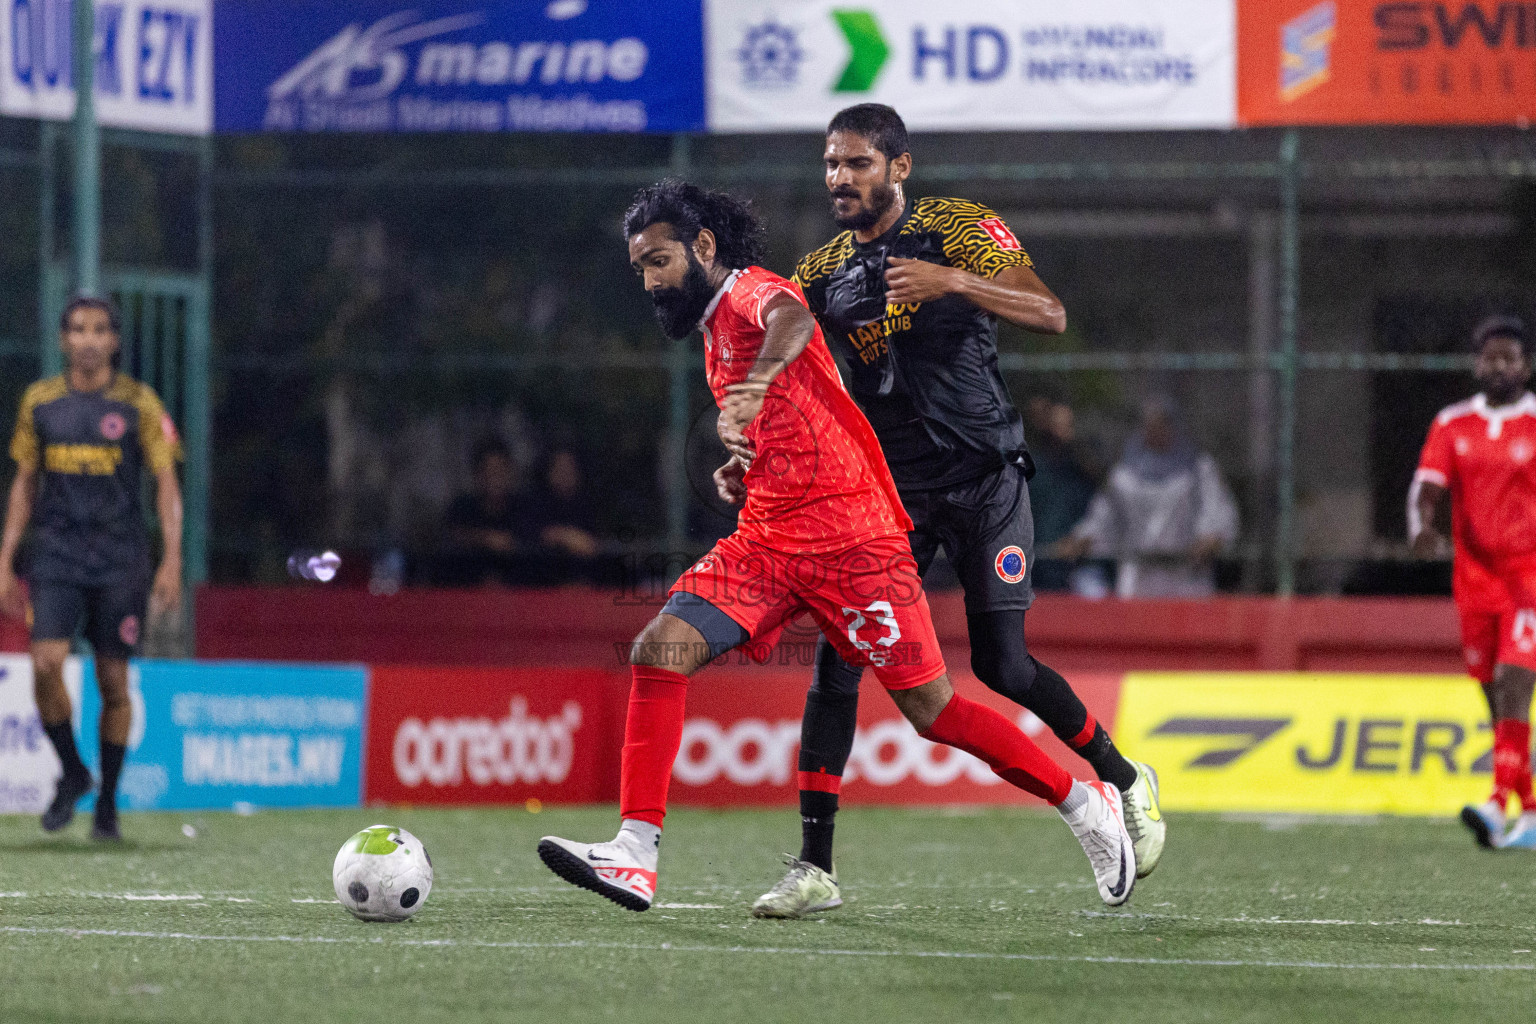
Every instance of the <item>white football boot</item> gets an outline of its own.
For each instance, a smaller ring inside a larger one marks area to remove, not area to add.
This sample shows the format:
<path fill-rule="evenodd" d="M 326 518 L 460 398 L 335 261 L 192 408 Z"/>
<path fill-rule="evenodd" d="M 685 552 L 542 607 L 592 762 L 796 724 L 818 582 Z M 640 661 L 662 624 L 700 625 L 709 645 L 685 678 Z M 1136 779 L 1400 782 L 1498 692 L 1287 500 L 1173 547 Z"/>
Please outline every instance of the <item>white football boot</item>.
<path fill-rule="evenodd" d="M 1460 819 L 1471 831 L 1478 845 L 1487 848 L 1496 848 L 1500 846 L 1507 826 L 1506 811 L 1504 805 L 1497 800 L 1491 798 L 1481 804 L 1464 806 L 1460 814 Z"/>
<path fill-rule="evenodd" d="M 771 890 L 758 898 L 752 908 L 752 915 L 757 918 L 798 919 L 808 914 L 836 908 L 842 904 L 835 868 L 830 874 L 814 864 L 786 855 L 789 871 Z"/>
<path fill-rule="evenodd" d="M 1074 820 L 1063 813 L 1063 817 L 1078 839 L 1090 862 L 1102 901 L 1109 906 L 1120 906 L 1130 898 L 1136 878 L 1135 846 L 1125 826 L 1120 791 L 1108 782 L 1081 783 L 1089 791 L 1088 804 Z"/>
<path fill-rule="evenodd" d="M 1132 761 L 1138 773 L 1136 781 L 1122 796 L 1126 828 L 1131 837 L 1135 849 L 1137 878 L 1145 878 L 1155 870 L 1162 856 L 1166 837 L 1167 825 L 1160 812 L 1158 779 L 1155 771 L 1149 765 Z"/>
<path fill-rule="evenodd" d="M 651 906 L 656 891 L 658 851 L 626 833 L 621 833 L 614 841 L 597 844 L 584 844 L 552 836 L 543 837 L 538 846 L 539 856 L 552 871 L 571 884 L 590 890 L 632 911 L 645 911 Z"/>

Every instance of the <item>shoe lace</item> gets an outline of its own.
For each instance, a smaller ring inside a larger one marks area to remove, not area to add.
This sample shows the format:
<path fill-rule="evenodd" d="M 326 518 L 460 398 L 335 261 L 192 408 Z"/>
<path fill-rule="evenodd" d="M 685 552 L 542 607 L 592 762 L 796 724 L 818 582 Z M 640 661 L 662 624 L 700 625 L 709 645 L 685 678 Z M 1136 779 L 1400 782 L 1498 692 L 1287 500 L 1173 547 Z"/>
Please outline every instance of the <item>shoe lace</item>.
<path fill-rule="evenodd" d="M 1096 875 L 1101 876 L 1105 874 L 1118 872 L 1121 865 L 1121 851 L 1119 843 L 1113 835 L 1102 827 L 1096 827 L 1080 836 L 1081 844 Z"/>
<path fill-rule="evenodd" d="M 789 872 L 770 890 L 770 895 L 792 895 L 797 891 L 803 881 L 812 871 L 816 869 L 814 865 L 786 853 L 785 862 L 790 868 Z"/>

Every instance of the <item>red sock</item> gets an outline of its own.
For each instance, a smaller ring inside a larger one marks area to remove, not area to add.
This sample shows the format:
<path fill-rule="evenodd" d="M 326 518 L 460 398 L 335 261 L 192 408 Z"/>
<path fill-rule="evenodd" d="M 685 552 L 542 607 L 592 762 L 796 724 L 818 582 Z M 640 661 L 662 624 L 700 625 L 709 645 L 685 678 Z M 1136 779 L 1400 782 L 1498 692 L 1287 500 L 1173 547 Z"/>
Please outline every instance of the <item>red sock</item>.
<path fill-rule="evenodd" d="M 1067 797 L 1073 783 L 1072 777 L 1004 716 L 990 708 L 955 694 L 923 736 L 931 741 L 944 743 L 970 753 L 986 762 L 998 776 L 1014 785 L 1057 806 Z"/>
<path fill-rule="evenodd" d="M 621 762 L 620 802 L 622 818 L 645 821 L 660 827 L 664 820 L 669 782 L 681 743 L 688 680 L 684 675 L 664 669 L 632 665 L 632 687 L 628 706 Z"/>
<path fill-rule="evenodd" d="M 1512 768 L 1510 790 L 1519 798 L 1523 811 L 1536 809 L 1536 797 L 1533 798 L 1530 747 L 1531 726 L 1528 721 L 1505 719 L 1495 725 L 1496 746 L 1499 742 L 1499 727 L 1503 726 L 1503 742 L 1507 749 L 1506 756 Z M 1497 769 L 1499 756 L 1496 751 L 1495 764 Z"/>
<path fill-rule="evenodd" d="M 1491 798 L 1502 806 L 1506 804 L 1510 795 L 1520 795 L 1523 804 L 1530 796 L 1530 723 L 1512 719 L 1499 719 L 1494 722 L 1494 754 L 1493 759 L 1494 791 Z"/>

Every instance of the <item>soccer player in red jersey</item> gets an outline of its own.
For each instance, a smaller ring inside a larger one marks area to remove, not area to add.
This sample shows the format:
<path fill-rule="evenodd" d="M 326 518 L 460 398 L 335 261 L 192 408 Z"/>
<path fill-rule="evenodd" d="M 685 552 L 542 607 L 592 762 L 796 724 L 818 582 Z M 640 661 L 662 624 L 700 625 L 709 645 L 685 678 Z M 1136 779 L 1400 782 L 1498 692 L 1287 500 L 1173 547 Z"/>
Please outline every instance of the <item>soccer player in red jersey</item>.
<path fill-rule="evenodd" d="M 1471 399 L 1446 407 L 1432 423 L 1418 466 L 1409 503 L 1410 536 L 1416 553 L 1427 558 L 1444 549 L 1445 540 L 1434 523 L 1445 499 L 1450 499 L 1454 554 L 1453 591 L 1461 622 L 1465 660 L 1470 674 L 1481 683 L 1490 708 L 1494 734 L 1494 790 L 1486 802 L 1464 808 L 1460 817 L 1484 847 L 1536 849 L 1536 802 L 1532 790 L 1529 714 L 1536 675 L 1536 396 L 1526 389 L 1531 377 L 1529 338 L 1523 324 L 1513 317 L 1487 319 L 1474 331 L 1475 375 L 1483 390 Z M 1505 812 L 1511 795 L 1519 798 L 1522 812 L 1511 827 Z"/>
<path fill-rule="evenodd" d="M 594 845 L 545 836 L 538 854 L 557 875 L 632 910 L 646 910 L 654 899 L 659 845 L 670 775 L 680 747 L 688 678 L 714 658 L 740 646 L 766 653 L 789 620 L 806 611 L 844 658 L 873 671 L 919 734 L 979 756 L 999 777 L 1057 806 L 1088 855 L 1103 900 L 1113 906 L 1126 901 L 1135 881 L 1134 848 L 1123 822 L 1119 792 L 1109 783 L 1078 783 L 1004 716 L 955 693 L 947 676 L 906 534 L 911 526 L 870 425 L 845 389 L 821 332 L 796 285 L 755 265 L 763 248 L 763 230 L 750 206 L 726 195 L 672 179 L 640 191 L 623 220 L 631 262 L 649 292 L 665 334 L 677 339 L 703 331 L 708 382 L 720 409 L 719 430 L 750 443 L 751 462 L 735 456 L 715 476 L 723 497 L 743 501 L 737 529 L 678 579 L 663 607 L 631 647 L 632 682 L 621 761 L 621 828 L 615 840 Z"/>

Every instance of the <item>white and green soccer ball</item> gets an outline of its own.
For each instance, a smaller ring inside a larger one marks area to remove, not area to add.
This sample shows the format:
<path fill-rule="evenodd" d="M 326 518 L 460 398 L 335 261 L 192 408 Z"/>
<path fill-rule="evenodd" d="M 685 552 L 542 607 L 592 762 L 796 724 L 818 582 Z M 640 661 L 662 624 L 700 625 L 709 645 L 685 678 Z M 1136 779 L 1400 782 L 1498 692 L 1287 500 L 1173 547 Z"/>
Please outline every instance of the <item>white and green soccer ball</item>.
<path fill-rule="evenodd" d="M 420 840 L 406 830 L 388 825 L 373 825 L 348 839 L 336 856 L 333 868 L 333 884 L 338 901 L 357 918 L 367 921 L 399 922 L 413 916 L 427 900 L 433 881 L 433 869 L 430 858 Z"/>

